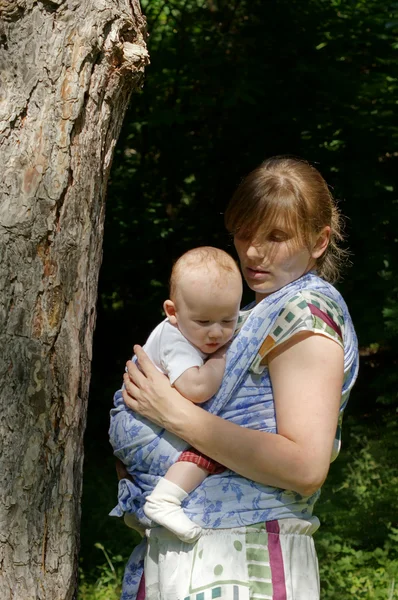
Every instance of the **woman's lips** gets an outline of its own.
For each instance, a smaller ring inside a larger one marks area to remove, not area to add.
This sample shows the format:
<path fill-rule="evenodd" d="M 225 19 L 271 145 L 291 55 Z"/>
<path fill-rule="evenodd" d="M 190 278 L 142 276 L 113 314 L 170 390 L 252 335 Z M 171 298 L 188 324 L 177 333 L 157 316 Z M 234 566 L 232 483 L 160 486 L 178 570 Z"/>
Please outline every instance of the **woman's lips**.
<path fill-rule="evenodd" d="M 268 278 L 266 277 L 270 275 L 270 272 L 265 270 L 261 270 L 249 267 L 246 267 L 246 272 L 249 278 L 254 279 L 259 279 Z"/>

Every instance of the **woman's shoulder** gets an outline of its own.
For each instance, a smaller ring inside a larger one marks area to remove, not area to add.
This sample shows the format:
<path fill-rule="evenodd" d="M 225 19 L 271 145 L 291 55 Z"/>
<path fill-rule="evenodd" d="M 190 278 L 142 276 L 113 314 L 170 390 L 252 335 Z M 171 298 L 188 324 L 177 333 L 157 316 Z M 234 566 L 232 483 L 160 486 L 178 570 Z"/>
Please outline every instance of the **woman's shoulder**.
<path fill-rule="evenodd" d="M 303 289 L 288 298 L 284 306 L 280 311 L 275 323 L 272 333 L 275 341 L 279 343 L 286 340 L 299 331 L 308 330 L 318 333 L 322 333 L 338 341 L 342 346 L 343 342 L 344 316 L 343 311 L 336 300 L 317 290 Z"/>
<path fill-rule="evenodd" d="M 312 327 L 324 329 L 325 325 L 332 328 L 342 338 L 342 331 L 344 327 L 344 313 L 342 307 L 337 300 L 317 290 L 307 289 L 303 289 L 288 299 L 277 320 L 281 321 L 290 313 L 289 319 L 292 320 L 292 314 L 298 319 L 304 320 Z"/>
<path fill-rule="evenodd" d="M 279 312 L 271 329 L 259 350 L 256 362 L 258 366 L 256 370 L 267 365 L 267 355 L 277 346 L 285 342 L 299 332 L 307 331 L 325 336 L 333 340 L 343 347 L 344 313 L 336 300 L 317 290 L 303 289 L 289 296 Z"/>

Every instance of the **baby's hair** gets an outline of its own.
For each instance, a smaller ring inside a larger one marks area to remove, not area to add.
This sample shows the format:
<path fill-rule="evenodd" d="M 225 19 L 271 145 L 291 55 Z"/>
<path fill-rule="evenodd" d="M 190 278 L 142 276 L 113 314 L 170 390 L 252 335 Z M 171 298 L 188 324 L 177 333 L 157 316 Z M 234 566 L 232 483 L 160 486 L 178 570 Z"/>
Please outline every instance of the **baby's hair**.
<path fill-rule="evenodd" d="M 240 271 L 234 259 L 226 252 L 218 248 L 207 246 L 202 246 L 190 250 L 185 253 L 174 263 L 170 278 L 170 298 L 175 301 L 177 294 L 178 285 L 187 270 L 202 269 L 207 269 L 214 283 L 222 285 L 225 281 L 225 277 L 230 277 L 232 274 L 240 276 Z"/>
<path fill-rule="evenodd" d="M 348 252 L 337 245 L 343 240 L 343 227 L 342 218 L 324 179 L 317 169 L 304 160 L 295 157 L 277 156 L 266 160 L 243 180 L 232 197 L 225 214 L 225 223 L 228 231 L 242 239 L 251 240 L 266 239 L 272 230 L 281 227 L 288 229 L 298 242 L 310 248 L 314 234 L 319 234 L 326 225 L 332 229 L 327 249 L 316 261 L 317 273 L 324 278 L 332 282 L 338 279 L 341 265 L 347 258 Z"/>

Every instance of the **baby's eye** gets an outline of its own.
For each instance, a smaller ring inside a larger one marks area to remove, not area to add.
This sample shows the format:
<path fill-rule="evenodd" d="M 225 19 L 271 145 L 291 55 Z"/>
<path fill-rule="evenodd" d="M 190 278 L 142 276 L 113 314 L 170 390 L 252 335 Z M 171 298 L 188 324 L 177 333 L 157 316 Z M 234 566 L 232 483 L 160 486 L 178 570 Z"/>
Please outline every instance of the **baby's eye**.
<path fill-rule="evenodd" d="M 210 323 L 209 322 L 208 320 L 196 320 L 197 323 L 202 325 L 206 325 Z"/>
<path fill-rule="evenodd" d="M 231 323 L 232 323 L 236 320 L 234 319 L 228 319 L 221 321 L 226 324 Z"/>

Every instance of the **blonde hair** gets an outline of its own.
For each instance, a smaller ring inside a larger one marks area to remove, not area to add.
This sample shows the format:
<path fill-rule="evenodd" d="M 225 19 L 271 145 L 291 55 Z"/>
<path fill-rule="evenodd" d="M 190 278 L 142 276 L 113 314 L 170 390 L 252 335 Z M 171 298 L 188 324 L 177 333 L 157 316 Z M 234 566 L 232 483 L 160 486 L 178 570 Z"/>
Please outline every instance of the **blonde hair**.
<path fill-rule="evenodd" d="M 243 180 L 232 197 L 225 214 L 225 224 L 229 232 L 243 239 L 266 238 L 274 228 L 285 227 L 291 232 L 298 242 L 310 248 L 314 235 L 319 234 L 325 226 L 329 226 L 331 230 L 329 243 L 324 253 L 316 261 L 316 268 L 319 275 L 332 282 L 338 279 L 341 265 L 347 260 L 348 252 L 338 246 L 343 239 L 343 227 L 342 218 L 325 181 L 317 169 L 304 160 L 292 157 L 278 156 L 266 160 Z"/>
<path fill-rule="evenodd" d="M 216 273 L 214 280 L 215 283 L 221 285 L 225 283 L 225 278 L 232 274 L 240 276 L 240 271 L 234 259 L 226 252 L 218 248 L 207 246 L 192 249 L 183 254 L 175 263 L 173 266 L 170 278 L 170 298 L 175 302 L 179 283 L 188 270 L 199 269 L 207 269 L 210 275 Z"/>

